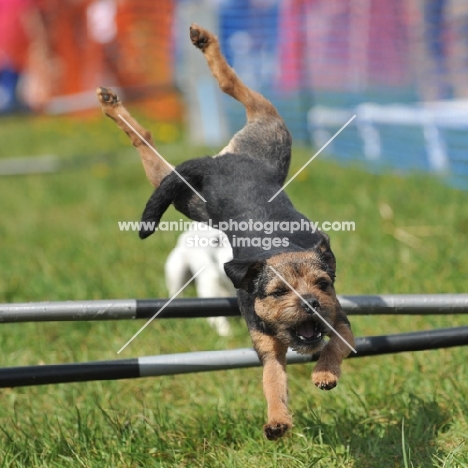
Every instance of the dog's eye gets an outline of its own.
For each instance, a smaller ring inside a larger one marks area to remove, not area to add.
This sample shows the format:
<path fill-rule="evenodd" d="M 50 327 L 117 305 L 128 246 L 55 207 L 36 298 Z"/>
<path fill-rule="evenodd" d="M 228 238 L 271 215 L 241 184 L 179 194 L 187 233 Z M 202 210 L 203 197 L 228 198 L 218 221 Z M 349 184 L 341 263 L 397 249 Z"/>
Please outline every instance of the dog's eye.
<path fill-rule="evenodd" d="M 279 288 L 274 291 L 273 292 L 271 295 L 277 298 L 286 295 L 289 291 L 289 289 L 287 288 Z"/>
<path fill-rule="evenodd" d="M 330 282 L 329 282 L 325 280 L 320 280 L 317 284 L 318 287 L 323 291 L 324 291 L 330 286 Z"/>

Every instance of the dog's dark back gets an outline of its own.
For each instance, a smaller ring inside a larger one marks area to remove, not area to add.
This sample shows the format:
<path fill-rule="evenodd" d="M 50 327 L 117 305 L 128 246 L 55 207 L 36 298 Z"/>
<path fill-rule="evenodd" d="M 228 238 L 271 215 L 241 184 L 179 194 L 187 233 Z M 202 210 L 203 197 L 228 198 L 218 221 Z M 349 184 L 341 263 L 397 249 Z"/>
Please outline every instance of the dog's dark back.
<path fill-rule="evenodd" d="M 235 134 L 226 149 L 227 153 L 246 156 L 259 161 L 274 169 L 275 181 L 281 185 L 283 184 L 288 174 L 291 158 L 291 152 L 292 138 L 282 118 L 278 115 L 266 115 L 261 118 L 249 120 L 243 128 Z"/>

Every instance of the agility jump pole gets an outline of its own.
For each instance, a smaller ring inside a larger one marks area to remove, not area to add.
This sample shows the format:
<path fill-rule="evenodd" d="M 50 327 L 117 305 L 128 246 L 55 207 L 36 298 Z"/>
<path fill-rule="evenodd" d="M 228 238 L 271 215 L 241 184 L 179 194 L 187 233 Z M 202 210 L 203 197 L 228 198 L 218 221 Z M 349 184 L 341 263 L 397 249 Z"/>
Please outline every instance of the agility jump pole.
<path fill-rule="evenodd" d="M 232 350 L 197 352 L 150 356 L 130 359 L 66 364 L 14 367 L 0 369 L 0 388 L 92 381 L 113 380 L 160 376 L 253 367 L 261 365 L 255 351 L 249 348 Z M 362 357 L 412 351 L 419 351 L 468 345 L 468 326 L 392 335 L 361 337 L 356 339 L 357 354 L 352 353 L 349 357 Z M 306 363 L 317 360 L 318 355 L 301 355 L 291 351 L 286 355 L 288 364 Z"/>
<path fill-rule="evenodd" d="M 0 304 L 0 323 L 27 322 L 69 321 L 94 321 L 140 319 L 149 319 L 158 313 L 158 318 L 188 318 L 222 316 L 239 316 L 239 311 L 236 298 L 194 298 L 190 299 L 174 299 L 163 311 L 159 312 L 170 299 L 132 299 L 110 300 L 74 301 Z M 348 315 L 432 315 L 441 314 L 448 315 L 468 313 L 468 294 L 447 294 L 421 295 L 387 295 L 337 296 L 343 309 Z"/>

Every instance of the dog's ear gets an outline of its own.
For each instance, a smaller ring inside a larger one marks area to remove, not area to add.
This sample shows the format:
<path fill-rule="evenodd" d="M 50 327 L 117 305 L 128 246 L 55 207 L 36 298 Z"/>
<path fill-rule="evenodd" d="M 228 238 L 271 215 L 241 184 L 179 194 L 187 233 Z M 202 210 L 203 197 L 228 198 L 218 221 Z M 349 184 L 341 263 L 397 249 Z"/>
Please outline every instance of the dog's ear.
<path fill-rule="evenodd" d="M 254 280 L 261 270 L 263 266 L 263 262 L 254 260 L 232 260 L 224 264 L 224 270 L 236 289 L 243 289 L 250 293 L 253 289 L 254 285 Z"/>
<path fill-rule="evenodd" d="M 331 249 L 330 244 L 330 239 L 328 235 L 324 232 L 320 232 L 321 236 L 321 239 L 315 249 L 319 254 L 321 260 L 327 267 L 328 272 L 333 281 L 335 279 L 336 267 L 336 259 Z"/>

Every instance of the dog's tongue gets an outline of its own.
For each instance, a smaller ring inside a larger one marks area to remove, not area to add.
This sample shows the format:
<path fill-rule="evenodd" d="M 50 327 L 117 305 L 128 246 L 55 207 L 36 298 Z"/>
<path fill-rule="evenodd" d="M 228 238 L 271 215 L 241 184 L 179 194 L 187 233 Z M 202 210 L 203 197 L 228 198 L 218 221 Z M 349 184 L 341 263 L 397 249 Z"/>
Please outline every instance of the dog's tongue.
<path fill-rule="evenodd" d="M 297 333 L 302 336 L 306 338 L 310 338 L 316 335 L 315 324 L 312 322 L 306 322 L 302 324 L 297 328 Z"/>

